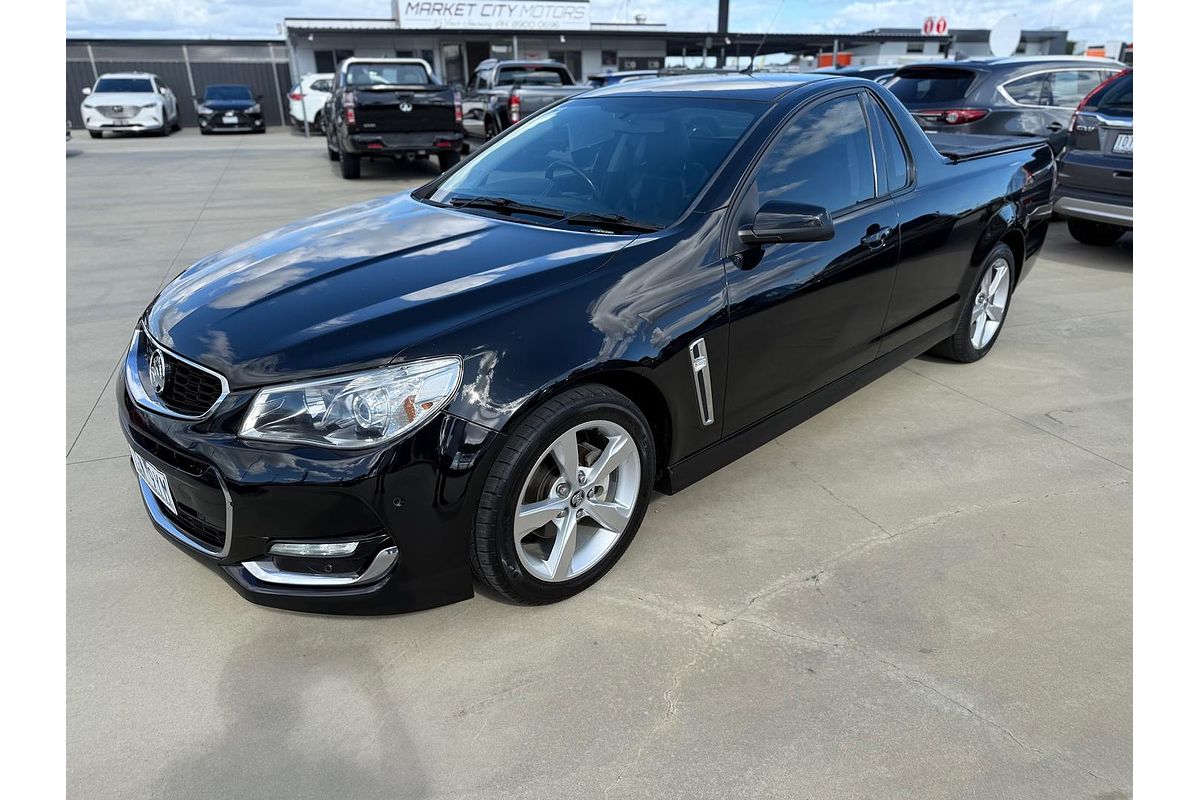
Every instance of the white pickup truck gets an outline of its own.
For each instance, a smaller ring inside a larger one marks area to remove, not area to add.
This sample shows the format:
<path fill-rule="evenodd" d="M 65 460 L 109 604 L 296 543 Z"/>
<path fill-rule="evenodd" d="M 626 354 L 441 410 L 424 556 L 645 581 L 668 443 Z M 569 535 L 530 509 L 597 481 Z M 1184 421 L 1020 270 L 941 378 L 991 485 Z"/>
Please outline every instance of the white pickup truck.
<path fill-rule="evenodd" d="M 146 73 L 114 73 L 101 75 L 92 88 L 82 90 L 85 96 L 81 109 L 84 124 L 92 138 L 101 138 L 104 131 L 149 132 L 164 136 L 180 129 L 179 109 L 175 94 L 157 75 Z"/>

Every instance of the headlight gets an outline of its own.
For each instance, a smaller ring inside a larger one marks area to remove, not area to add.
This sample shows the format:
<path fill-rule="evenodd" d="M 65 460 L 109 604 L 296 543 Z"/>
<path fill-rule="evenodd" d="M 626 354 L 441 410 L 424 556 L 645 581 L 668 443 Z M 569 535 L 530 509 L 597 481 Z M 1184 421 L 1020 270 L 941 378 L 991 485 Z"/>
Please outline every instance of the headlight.
<path fill-rule="evenodd" d="M 214 112 L 211 108 L 204 105 L 197 106 L 197 112 L 201 114 L 210 114 Z"/>
<path fill-rule="evenodd" d="M 238 434 L 244 439 L 312 445 L 337 448 L 364 448 L 391 441 L 412 430 L 430 418 L 450 400 L 458 386 L 462 371 L 461 361 L 457 356 L 424 360 L 338 377 L 265 388 L 258 392 Z"/>
<path fill-rule="evenodd" d="M 256 114 L 261 113 L 261 104 L 255 104 L 250 107 L 246 109 L 244 113 L 251 114 Z"/>
<path fill-rule="evenodd" d="M 139 110 L 145 110 L 158 108 L 159 104 L 157 103 L 148 104 L 139 106 Z"/>

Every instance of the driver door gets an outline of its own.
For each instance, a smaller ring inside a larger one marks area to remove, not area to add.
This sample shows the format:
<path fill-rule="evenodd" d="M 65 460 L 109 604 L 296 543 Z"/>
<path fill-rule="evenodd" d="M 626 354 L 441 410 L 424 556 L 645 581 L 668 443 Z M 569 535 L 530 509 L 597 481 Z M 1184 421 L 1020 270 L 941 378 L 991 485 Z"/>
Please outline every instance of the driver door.
<path fill-rule="evenodd" d="M 865 103 L 869 100 L 861 91 L 852 91 L 810 102 L 785 124 L 759 158 L 753 177 L 736 200 L 727 271 L 730 320 L 725 436 L 739 431 L 873 360 L 876 354 L 897 268 L 899 244 L 897 211 L 885 188 L 879 190 L 875 156 Z M 744 246 L 736 235 L 737 227 L 753 223 L 757 210 L 772 200 L 823 207 L 830 214 L 836 233 L 831 240 Z"/>

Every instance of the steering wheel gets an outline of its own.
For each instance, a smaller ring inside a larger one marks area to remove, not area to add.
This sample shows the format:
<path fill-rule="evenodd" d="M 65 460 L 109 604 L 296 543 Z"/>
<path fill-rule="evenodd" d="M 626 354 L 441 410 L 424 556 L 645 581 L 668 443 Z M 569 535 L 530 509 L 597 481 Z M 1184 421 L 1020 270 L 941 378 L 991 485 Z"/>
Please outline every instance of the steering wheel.
<path fill-rule="evenodd" d="M 552 180 L 557 167 L 562 167 L 573 173 L 584 181 L 590 190 L 592 198 L 599 198 L 599 193 L 597 188 L 589 177 L 580 169 L 572 163 L 564 160 L 555 160 L 549 164 L 544 174 L 544 177 Z"/>

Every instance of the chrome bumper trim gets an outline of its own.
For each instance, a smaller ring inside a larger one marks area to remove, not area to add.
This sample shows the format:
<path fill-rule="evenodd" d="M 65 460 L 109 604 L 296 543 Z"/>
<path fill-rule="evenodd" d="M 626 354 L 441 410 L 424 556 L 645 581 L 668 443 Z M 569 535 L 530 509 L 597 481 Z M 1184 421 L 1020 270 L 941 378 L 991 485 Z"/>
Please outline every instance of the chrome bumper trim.
<path fill-rule="evenodd" d="M 174 523 L 162 510 L 161 506 L 146 482 L 138 475 L 138 481 L 143 501 L 154 523 L 174 539 L 191 548 L 211 557 L 220 558 L 228 554 L 231 542 L 231 532 L 230 527 L 232 511 L 228 493 L 222 485 L 222 489 L 226 499 L 226 520 L 225 543 L 223 550 L 216 550 L 205 544 L 194 539 Z"/>
<path fill-rule="evenodd" d="M 1127 206 L 1114 203 L 1107 203 L 1064 196 L 1058 198 L 1054 205 L 1054 211 L 1063 216 L 1080 218 L 1092 221 L 1129 227 L 1133 227 L 1133 209 L 1131 205 Z"/>
<path fill-rule="evenodd" d="M 357 575 L 323 575 L 304 573 L 298 573 L 280 570 L 271 559 L 243 562 L 242 565 L 248 573 L 261 582 L 273 584 L 312 587 L 342 587 L 366 585 L 378 581 L 388 574 L 398 559 L 398 547 L 393 545 L 382 549 L 363 572 Z"/>

